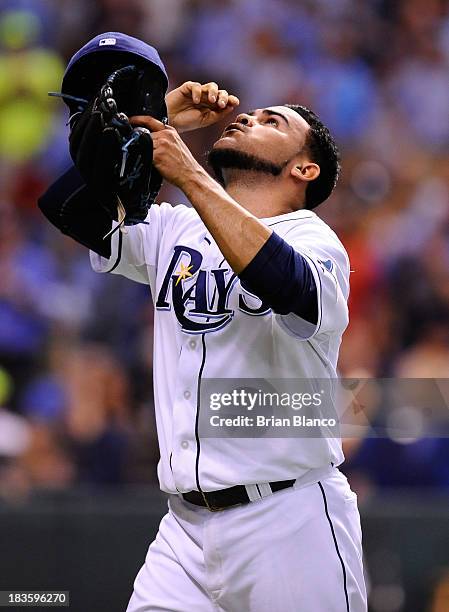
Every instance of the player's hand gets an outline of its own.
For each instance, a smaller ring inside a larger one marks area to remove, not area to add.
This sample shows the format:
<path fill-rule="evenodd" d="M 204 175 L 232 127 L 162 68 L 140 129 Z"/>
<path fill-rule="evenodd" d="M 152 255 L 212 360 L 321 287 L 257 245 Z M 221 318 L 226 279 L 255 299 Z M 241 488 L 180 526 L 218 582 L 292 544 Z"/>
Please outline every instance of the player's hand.
<path fill-rule="evenodd" d="M 151 131 L 153 143 L 153 164 L 164 178 L 181 189 L 196 172 L 204 170 L 195 159 L 175 128 L 164 124 L 151 116 L 135 116 L 130 118 L 131 125 L 144 127 Z"/>
<path fill-rule="evenodd" d="M 231 113 L 240 103 L 237 97 L 218 87 L 217 83 L 211 82 L 203 85 L 197 82 L 188 81 L 167 94 L 166 99 L 170 124 L 179 132 L 194 130 L 214 124 Z"/>

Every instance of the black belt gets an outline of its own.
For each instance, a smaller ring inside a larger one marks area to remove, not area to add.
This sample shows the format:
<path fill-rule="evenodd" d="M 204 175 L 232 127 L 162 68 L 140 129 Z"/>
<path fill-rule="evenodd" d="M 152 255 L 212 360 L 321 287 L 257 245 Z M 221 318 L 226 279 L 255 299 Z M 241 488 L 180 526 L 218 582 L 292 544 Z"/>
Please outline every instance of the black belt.
<path fill-rule="evenodd" d="M 191 491 L 182 494 L 183 499 L 192 504 L 207 508 L 211 511 L 219 511 L 230 507 L 248 503 L 251 501 L 244 485 L 238 485 L 233 487 L 221 490 L 210 492 Z M 268 483 L 273 493 L 293 486 L 296 480 L 297 479 L 289 480 Z"/>

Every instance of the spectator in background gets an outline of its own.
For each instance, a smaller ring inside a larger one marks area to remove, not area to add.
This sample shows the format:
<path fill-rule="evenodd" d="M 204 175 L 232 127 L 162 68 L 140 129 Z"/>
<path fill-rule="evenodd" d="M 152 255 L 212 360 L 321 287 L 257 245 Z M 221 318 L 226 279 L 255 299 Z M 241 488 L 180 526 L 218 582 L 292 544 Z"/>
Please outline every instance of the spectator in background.
<path fill-rule="evenodd" d="M 54 116 L 52 104 L 46 93 L 58 89 L 64 69 L 62 59 L 56 50 L 41 46 L 42 27 L 38 15 L 32 11 L 11 9 L 0 14 L 0 44 L 2 51 L 0 58 L 0 156 L 10 162 L 25 162 L 43 150 L 52 134 L 54 127 Z"/>
<path fill-rule="evenodd" d="M 81 348 L 75 348 L 67 355 L 61 373 L 66 385 L 67 397 L 67 405 L 64 423 L 78 469 L 80 481 L 101 484 L 119 484 L 124 482 L 126 454 L 128 445 L 130 412 L 128 380 L 125 373 L 107 349 L 93 345 L 86 345 Z"/>

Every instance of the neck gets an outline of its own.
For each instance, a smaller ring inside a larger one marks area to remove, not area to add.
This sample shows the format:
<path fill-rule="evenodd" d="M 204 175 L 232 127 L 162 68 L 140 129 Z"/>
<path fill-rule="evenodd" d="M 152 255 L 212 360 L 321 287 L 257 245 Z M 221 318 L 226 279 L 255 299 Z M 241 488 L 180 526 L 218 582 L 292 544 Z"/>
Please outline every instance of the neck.
<path fill-rule="evenodd" d="M 271 179 L 263 179 L 259 173 L 251 173 L 253 176 L 248 176 L 243 180 L 240 172 L 239 180 L 228 180 L 225 188 L 227 193 L 237 202 L 257 218 L 265 218 L 272 217 L 292 212 L 298 209 L 297 202 L 293 202 L 283 187 L 277 184 L 276 180 Z"/>

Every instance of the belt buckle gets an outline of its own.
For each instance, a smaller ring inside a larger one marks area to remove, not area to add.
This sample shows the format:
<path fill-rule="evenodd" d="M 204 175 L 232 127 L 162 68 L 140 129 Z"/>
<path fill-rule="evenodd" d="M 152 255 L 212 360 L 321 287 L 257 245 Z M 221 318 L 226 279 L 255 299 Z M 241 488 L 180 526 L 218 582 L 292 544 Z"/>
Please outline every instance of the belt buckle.
<path fill-rule="evenodd" d="M 208 499 L 203 491 L 201 491 L 201 494 L 208 510 L 212 512 L 219 512 L 225 510 L 229 507 L 232 507 L 230 506 L 217 506 L 209 503 Z"/>
<path fill-rule="evenodd" d="M 226 510 L 230 508 L 234 508 L 238 506 L 245 505 L 240 502 L 227 506 L 215 506 L 210 504 L 207 499 L 203 491 L 201 491 L 201 494 L 208 510 L 212 512 L 218 512 Z"/>
<path fill-rule="evenodd" d="M 212 512 L 217 512 L 222 510 L 226 508 L 211 505 L 208 501 L 207 497 L 206 496 L 202 490 L 200 491 L 204 502 L 208 510 Z"/>

